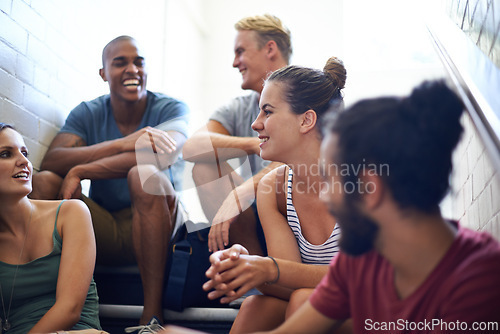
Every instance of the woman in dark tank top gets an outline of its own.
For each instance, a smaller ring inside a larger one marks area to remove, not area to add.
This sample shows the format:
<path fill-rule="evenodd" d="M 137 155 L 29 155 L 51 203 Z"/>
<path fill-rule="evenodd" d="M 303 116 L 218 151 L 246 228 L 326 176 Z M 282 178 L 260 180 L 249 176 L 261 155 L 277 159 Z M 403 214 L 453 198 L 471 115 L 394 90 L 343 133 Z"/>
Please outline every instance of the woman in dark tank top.
<path fill-rule="evenodd" d="M 78 200 L 56 201 L 44 201 L 32 200 L 28 198 L 32 188 L 32 179 L 33 167 L 28 158 L 28 150 L 22 136 L 9 125 L 0 122 L 0 275 L 1 305 L 0 316 L 3 333 L 46 333 L 74 329 L 100 329 L 98 314 L 98 298 L 93 277 L 96 249 L 90 214 L 84 203 Z"/>

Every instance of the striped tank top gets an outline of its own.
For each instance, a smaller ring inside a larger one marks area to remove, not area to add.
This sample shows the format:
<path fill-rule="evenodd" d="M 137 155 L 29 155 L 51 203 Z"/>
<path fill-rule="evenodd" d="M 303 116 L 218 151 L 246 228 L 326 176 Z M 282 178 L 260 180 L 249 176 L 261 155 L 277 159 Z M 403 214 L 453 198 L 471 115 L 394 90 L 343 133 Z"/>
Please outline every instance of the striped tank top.
<path fill-rule="evenodd" d="M 287 188 L 287 198 L 286 202 L 287 206 L 287 220 L 290 227 L 294 234 L 298 244 L 303 264 L 328 265 L 333 257 L 333 256 L 337 254 L 339 250 L 338 241 L 340 237 L 340 229 L 339 224 L 336 224 L 330 236 L 323 244 L 315 245 L 308 242 L 302 234 L 301 227 L 292 199 L 292 193 L 293 173 L 290 167 L 289 169 Z"/>

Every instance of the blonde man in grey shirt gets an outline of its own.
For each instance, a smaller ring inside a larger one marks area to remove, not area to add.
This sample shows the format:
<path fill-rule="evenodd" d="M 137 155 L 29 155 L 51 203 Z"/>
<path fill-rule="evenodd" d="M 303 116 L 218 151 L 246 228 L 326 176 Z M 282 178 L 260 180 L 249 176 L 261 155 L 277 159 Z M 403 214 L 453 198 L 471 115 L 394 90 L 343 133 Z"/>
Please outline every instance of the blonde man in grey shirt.
<path fill-rule="evenodd" d="M 237 97 L 219 109 L 211 116 L 206 125 L 186 141 L 183 150 L 184 159 L 195 163 L 193 170 L 193 178 L 195 182 L 203 211 L 212 224 L 209 236 L 209 247 L 211 251 L 216 251 L 235 243 L 243 244 L 251 254 L 265 255 L 265 243 L 254 202 L 258 182 L 269 171 L 280 165 L 280 163 L 263 161 L 259 155 L 260 139 L 250 126 L 259 113 L 258 102 L 265 78 L 272 72 L 288 64 L 292 51 L 290 33 L 277 16 L 267 15 L 246 17 L 235 23 L 237 34 L 235 41 L 233 67 L 238 69 L 242 76 L 242 89 L 251 90 L 249 95 Z M 227 160 L 239 158 L 241 167 L 235 168 L 242 173 L 237 173 Z"/>

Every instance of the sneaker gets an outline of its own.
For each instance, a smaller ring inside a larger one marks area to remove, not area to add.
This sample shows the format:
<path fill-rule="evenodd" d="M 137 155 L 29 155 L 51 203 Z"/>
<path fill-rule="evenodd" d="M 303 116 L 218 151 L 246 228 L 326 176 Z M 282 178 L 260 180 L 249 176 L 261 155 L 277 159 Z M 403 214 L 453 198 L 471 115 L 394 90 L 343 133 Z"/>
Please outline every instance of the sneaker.
<path fill-rule="evenodd" d="M 153 317 L 147 325 L 142 325 L 131 327 L 129 327 L 125 328 L 125 332 L 128 333 L 143 334 L 152 333 L 156 333 L 165 328 L 161 326 L 161 325 L 157 317 Z"/>

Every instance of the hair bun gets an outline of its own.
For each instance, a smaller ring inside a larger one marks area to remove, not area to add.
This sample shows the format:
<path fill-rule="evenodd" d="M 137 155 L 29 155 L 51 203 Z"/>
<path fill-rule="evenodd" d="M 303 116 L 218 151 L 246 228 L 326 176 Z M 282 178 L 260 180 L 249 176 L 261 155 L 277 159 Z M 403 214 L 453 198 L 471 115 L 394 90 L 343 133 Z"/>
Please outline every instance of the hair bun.
<path fill-rule="evenodd" d="M 404 107 L 402 111 L 410 121 L 414 123 L 421 131 L 430 132 L 435 134 L 433 138 L 439 138 L 439 142 L 448 144 L 454 146 L 458 141 L 462 128 L 460 121 L 461 115 L 464 109 L 463 103 L 457 95 L 447 86 L 443 80 L 437 81 L 426 81 L 413 90 L 410 96 L 403 100 Z"/>
<path fill-rule="evenodd" d="M 323 69 L 323 72 L 333 81 L 334 85 L 338 87 L 339 90 L 343 89 L 345 85 L 346 79 L 347 73 L 346 75 L 346 70 L 342 61 L 336 57 L 332 57 L 328 59 L 328 60 Z"/>
<path fill-rule="evenodd" d="M 453 121 L 459 121 L 463 110 L 463 104 L 456 94 L 446 85 L 444 81 L 427 81 L 415 88 L 407 99 L 407 104 L 408 108 L 405 108 L 405 112 L 412 118 L 421 121 L 418 123 L 426 123 L 437 126 L 440 124 L 447 126 Z"/>

